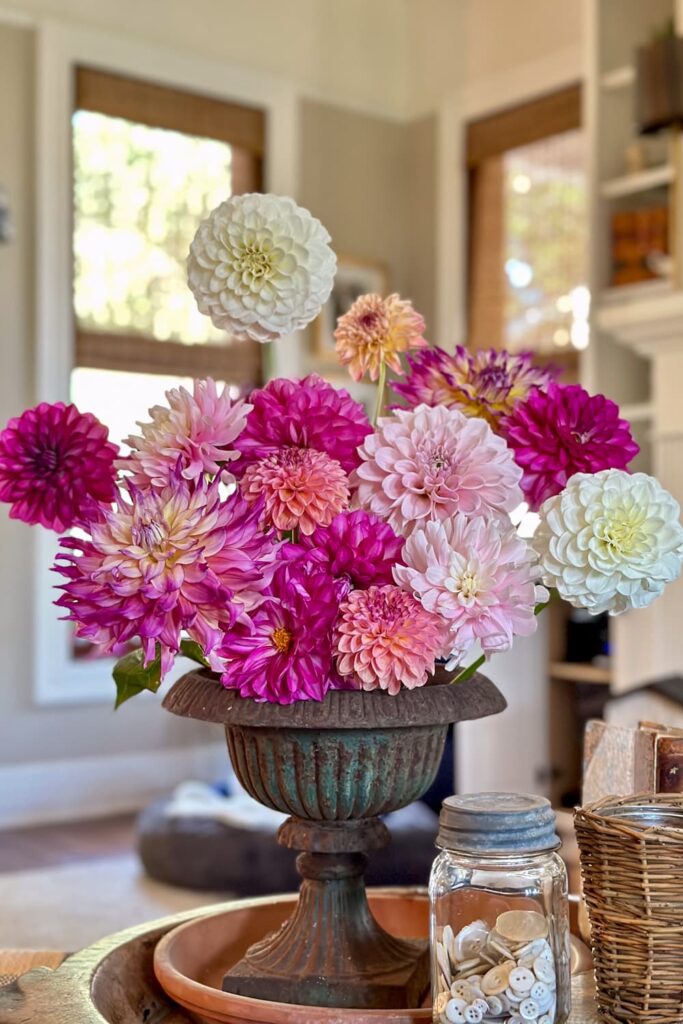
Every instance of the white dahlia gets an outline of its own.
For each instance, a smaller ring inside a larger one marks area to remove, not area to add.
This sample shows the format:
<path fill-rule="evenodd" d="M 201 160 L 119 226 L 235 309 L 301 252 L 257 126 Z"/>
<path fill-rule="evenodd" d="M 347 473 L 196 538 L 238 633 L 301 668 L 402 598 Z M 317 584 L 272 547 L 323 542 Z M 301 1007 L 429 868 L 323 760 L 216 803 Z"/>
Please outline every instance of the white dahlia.
<path fill-rule="evenodd" d="M 201 312 L 209 316 L 216 327 L 227 330 L 235 340 L 273 341 L 286 334 L 302 328 L 315 318 L 330 294 L 336 267 L 336 257 L 329 245 L 330 237 L 324 226 L 290 198 L 253 193 L 231 197 L 216 208 L 200 225 L 190 248 L 188 259 L 188 282 Z"/>
<path fill-rule="evenodd" d="M 662 593 L 664 586 L 679 576 L 683 557 L 683 529 L 679 521 L 680 506 L 655 478 L 642 473 L 630 474 L 623 470 L 609 469 L 593 474 L 575 474 L 561 493 L 546 500 L 540 510 L 541 522 L 532 542 L 540 560 L 544 585 L 556 587 L 561 596 L 575 607 L 597 614 L 607 611 L 614 616 L 628 609 L 646 606 Z"/>

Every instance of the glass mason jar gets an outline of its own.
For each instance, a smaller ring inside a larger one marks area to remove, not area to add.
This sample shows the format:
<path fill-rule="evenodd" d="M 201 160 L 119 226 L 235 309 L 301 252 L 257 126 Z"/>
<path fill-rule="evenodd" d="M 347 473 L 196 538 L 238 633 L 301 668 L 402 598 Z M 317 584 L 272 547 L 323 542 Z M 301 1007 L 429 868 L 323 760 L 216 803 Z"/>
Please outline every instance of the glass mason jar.
<path fill-rule="evenodd" d="M 566 868 L 556 852 L 561 843 L 555 832 L 555 816 L 546 798 L 520 794 L 488 793 L 447 798 L 442 806 L 437 844 L 441 851 L 433 864 L 430 880 L 430 921 L 433 1021 L 442 1024 L 479 1024 L 482 1020 L 510 1024 L 565 1024 L 570 1014 L 570 950 Z"/>

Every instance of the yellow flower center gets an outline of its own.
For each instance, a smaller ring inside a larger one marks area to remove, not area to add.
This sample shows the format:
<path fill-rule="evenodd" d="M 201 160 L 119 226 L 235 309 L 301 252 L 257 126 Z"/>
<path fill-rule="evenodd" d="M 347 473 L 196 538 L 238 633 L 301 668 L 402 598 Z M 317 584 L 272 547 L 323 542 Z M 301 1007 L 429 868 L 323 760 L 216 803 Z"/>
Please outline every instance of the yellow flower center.
<path fill-rule="evenodd" d="M 470 571 L 466 571 L 463 575 L 460 580 L 459 590 L 461 595 L 465 598 L 470 599 L 476 596 L 479 586 L 479 582 L 476 574 Z"/>
<path fill-rule="evenodd" d="M 292 637 L 290 632 L 285 627 L 277 627 L 271 635 L 271 642 L 278 652 L 284 654 L 288 653 L 291 643 Z"/>
<path fill-rule="evenodd" d="M 611 520 L 606 527 L 604 534 L 604 541 L 613 553 L 624 555 L 632 554 L 642 543 L 641 523 L 637 520 L 632 519 L 622 512 L 622 515 Z"/>
<path fill-rule="evenodd" d="M 270 277 L 273 271 L 272 259 L 270 254 L 263 251 L 254 245 L 245 245 L 242 249 L 237 261 L 238 270 L 249 273 L 254 279 L 266 279 Z"/>

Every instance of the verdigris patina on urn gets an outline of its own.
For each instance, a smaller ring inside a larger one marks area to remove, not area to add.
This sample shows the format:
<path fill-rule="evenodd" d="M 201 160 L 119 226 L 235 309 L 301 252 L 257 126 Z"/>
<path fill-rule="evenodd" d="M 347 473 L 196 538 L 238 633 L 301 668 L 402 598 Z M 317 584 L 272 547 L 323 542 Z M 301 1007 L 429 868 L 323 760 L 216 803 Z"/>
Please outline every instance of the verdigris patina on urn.
<path fill-rule="evenodd" d="M 335 1007 L 380 1008 L 419 1006 L 429 988 L 428 952 L 425 941 L 394 938 L 376 923 L 368 907 L 364 879 L 368 853 L 384 846 L 391 839 L 381 816 L 418 800 L 435 780 L 450 723 L 492 715 L 505 709 L 505 699 L 487 678 L 478 674 L 461 685 L 438 683 L 391 696 L 383 691 L 332 691 L 323 702 L 305 701 L 286 706 L 256 702 L 222 686 L 209 671 L 190 672 L 173 686 L 163 705 L 175 714 L 224 724 L 232 763 L 242 786 L 260 803 L 290 815 L 278 832 L 278 842 L 300 852 L 296 863 L 302 882 L 296 911 L 279 929 L 251 947 L 241 962 L 229 967 L 223 983 L 224 990 L 275 1001 Z"/>

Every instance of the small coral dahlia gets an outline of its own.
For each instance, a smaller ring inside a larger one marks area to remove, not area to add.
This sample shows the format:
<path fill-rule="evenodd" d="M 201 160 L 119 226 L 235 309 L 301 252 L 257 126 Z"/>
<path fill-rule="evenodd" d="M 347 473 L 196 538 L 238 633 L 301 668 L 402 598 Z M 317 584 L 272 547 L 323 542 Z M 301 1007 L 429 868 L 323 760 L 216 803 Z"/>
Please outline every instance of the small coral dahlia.
<path fill-rule="evenodd" d="M 343 685 L 333 666 L 332 645 L 332 632 L 344 586 L 322 571 L 309 573 L 289 568 L 276 571 L 263 603 L 244 620 L 238 622 L 226 632 L 219 653 L 223 661 L 224 670 L 221 679 L 225 687 L 237 689 L 242 696 L 273 703 L 288 704 L 301 700 L 322 700 L 328 690 Z"/>
<path fill-rule="evenodd" d="M 535 605 L 547 600 L 547 592 L 536 584 L 540 571 L 534 552 L 509 524 L 456 516 L 448 521 L 427 523 L 424 530 L 415 531 L 406 543 L 403 554 L 405 565 L 394 568 L 394 579 L 418 598 L 427 610 L 439 616 L 448 627 L 450 652 L 456 659 L 478 641 L 486 655 L 510 649 L 515 635 L 530 636 L 536 629 Z"/>
<path fill-rule="evenodd" d="M 344 511 L 334 517 L 329 526 L 319 526 L 308 536 L 302 536 L 297 544 L 284 544 L 279 557 L 294 562 L 302 561 L 314 564 L 334 577 L 348 580 L 354 588 L 361 588 L 392 583 L 392 568 L 401 561 L 402 539 L 396 535 L 389 525 L 363 509 Z"/>
<path fill-rule="evenodd" d="M 91 539 L 64 538 L 56 568 L 67 580 L 57 604 L 68 610 L 68 618 L 76 623 L 76 634 L 116 655 L 123 654 L 132 638 L 141 637 L 146 664 L 155 658 L 156 644 L 161 648 L 162 675 L 168 671 L 179 648 L 182 630 L 199 643 L 210 660 L 225 631 L 236 619 L 257 605 L 273 571 L 274 544 L 259 526 L 261 507 L 249 508 L 237 494 L 222 503 L 217 483 L 190 488 L 182 479 L 160 491 L 140 491 L 131 483 L 129 496 L 122 492 L 114 511 L 103 511 L 100 522 L 91 524 Z"/>
<path fill-rule="evenodd" d="M 522 488 L 531 507 L 536 510 L 545 499 L 560 492 L 574 473 L 594 473 L 610 468 L 624 469 L 640 449 L 633 439 L 628 422 L 620 418 L 618 406 L 603 395 L 591 395 L 579 385 L 551 384 L 546 393 L 536 389 L 503 423 L 502 431 L 517 463 L 523 470 Z"/>
<path fill-rule="evenodd" d="M 435 659 L 443 652 L 447 632 L 439 617 L 429 612 L 411 595 L 392 584 L 368 589 L 351 591 L 340 605 L 334 641 L 338 670 L 342 676 L 352 676 L 363 690 L 383 689 L 394 695 L 398 693 L 402 685 L 409 689 L 423 686 L 434 669 Z"/>
<path fill-rule="evenodd" d="M 247 467 L 241 482 L 241 492 L 247 501 L 253 502 L 263 497 L 265 520 L 281 531 L 300 529 L 303 534 L 311 534 L 318 525 L 326 526 L 348 504 L 350 495 L 347 476 L 340 464 L 323 452 L 304 448 L 286 447 Z"/>
<path fill-rule="evenodd" d="M 238 477 L 244 472 L 247 465 L 275 453 L 281 448 L 291 446 L 313 449 L 324 452 L 339 463 L 348 474 L 358 463 L 357 447 L 372 430 L 363 406 L 352 399 L 346 390 L 334 387 L 314 373 L 301 380 L 293 380 L 282 378 L 271 380 L 264 388 L 253 391 L 249 397 L 252 409 L 247 418 L 246 427 L 234 444 L 242 456 L 232 468 Z"/>
<path fill-rule="evenodd" d="M 225 465 L 238 457 L 238 453 L 231 445 L 243 429 L 251 406 L 242 401 L 233 401 L 226 385 L 219 396 L 214 380 L 208 378 L 204 380 L 195 380 L 192 395 L 182 386 L 165 392 L 169 407 L 155 406 L 148 411 L 152 422 L 138 422 L 142 436 L 130 436 L 125 441 L 133 450 L 129 457 L 119 461 L 119 468 L 130 471 L 133 482 L 141 486 L 153 485 L 159 487 L 164 487 L 179 468 L 183 477 L 189 480 L 196 480 L 204 474 L 220 474 L 224 484 L 234 484 L 234 478 Z"/>
<path fill-rule="evenodd" d="M 109 441 L 107 428 L 91 414 L 81 414 L 75 406 L 59 402 L 54 404 L 42 403 L 10 421 L 0 435 L 0 501 L 11 503 L 10 516 L 30 524 L 40 524 L 61 533 L 77 524 L 83 524 L 96 515 L 98 503 L 111 504 L 116 494 L 114 462 L 118 453 L 118 447 Z"/>
<path fill-rule="evenodd" d="M 529 353 L 512 354 L 492 349 L 472 352 L 458 345 L 453 355 L 438 347 L 431 347 L 408 358 L 409 370 L 405 381 L 391 383 L 391 387 L 411 407 L 424 403 L 430 405 L 444 405 L 458 409 L 468 416 L 482 417 L 497 431 L 502 417 L 512 412 L 519 402 L 524 401 L 533 387 L 546 388 L 557 375 L 557 370 L 535 366 Z"/>
<path fill-rule="evenodd" d="M 410 349 L 423 348 L 428 344 L 422 335 L 425 329 L 425 322 L 408 301 L 402 300 L 398 294 L 393 294 L 385 298 L 372 294 L 359 297 L 347 313 L 340 317 L 334 334 L 337 352 L 342 365 L 348 365 L 350 374 L 355 381 L 360 381 L 367 372 L 373 382 L 377 380 L 382 363 L 388 365 L 395 373 L 403 374 L 400 355 Z"/>
<path fill-rule="evenodd" d="M 457 513 L 490 517 L 513 510 L 523 500 L 519 484 L 521 473 L 503 439 L 493 433 L 487 423 L 480 419 L 465 417 L 459 410 L 422 405 L 413 410 L 396 409 L 391 417 L 380 418 L 375 432 L 367 437 L 359 452 L 362 461 L 350 482 L 357 487 L 356 502 L 387 521 L 397 533 L 406 537 L 417 527 L 429 521 L 450 518 Z"/>
<path fill-rule="evenodd" d="M 679 522 L 680 506 L 655 478 L 641 473 L 630 474 L 622 470 L 611 469 L 592 474 L 575 474 L 561 493 L 546 500 L 540 510 L 541 521 L 532 542 L 541 562 L 544 584 L 557 588 L 560 596 L 574 606 L 596 614 L 607 612 L 614 615 L 631 608 L 645 607 L 663 592 L 664 586 L 679 577 L 683 557 L 683 528 Z"/>

